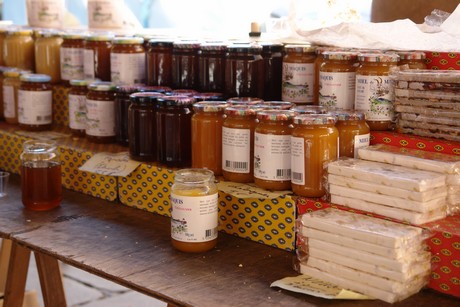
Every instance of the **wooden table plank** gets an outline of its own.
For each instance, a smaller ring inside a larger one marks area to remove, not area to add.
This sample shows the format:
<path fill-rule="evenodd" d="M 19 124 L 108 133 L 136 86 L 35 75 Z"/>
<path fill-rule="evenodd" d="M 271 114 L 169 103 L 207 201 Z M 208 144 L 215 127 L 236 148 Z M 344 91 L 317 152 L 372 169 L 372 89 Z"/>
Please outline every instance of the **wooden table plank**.
<path fill-rule="evenodd" d="M 24 247 L 20 246 L 16 244 L 12 244 L 11 252 L 6 283 L 5 290 L 5 294 L 4 307 L 11 307 L 22 306 L 24 298 L 25 290 L 30 257 L 30 250 Z"/>

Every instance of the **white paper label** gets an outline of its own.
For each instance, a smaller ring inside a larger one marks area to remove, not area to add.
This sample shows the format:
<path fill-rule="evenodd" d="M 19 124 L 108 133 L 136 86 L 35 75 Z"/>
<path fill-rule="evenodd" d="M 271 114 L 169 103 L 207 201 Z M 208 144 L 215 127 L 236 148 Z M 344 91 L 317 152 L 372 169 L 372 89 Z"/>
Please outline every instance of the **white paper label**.
<path fill-rule="evenodd" d="M 85 79 L 84 70 L 84 48 L 73 48 L 61 47 L 60 52 L 61 74 L 61 79 L 64 80 Z"/>
<path fill-rule="evenodd" d="M 19 123 L 24 124 L 35 125 L 52 124 L 52 91 L 32 91 L 18 90 L 18 119 Z"/>
<path fill-rule="evenodd" d="M 183 196 L 172 193 L 170 198 L 172 206 L 171 219 L 171 237 L 176 240 L 184 242 L 205 242 L 213 240 L 217 238 L 218 216 L 218 195 L 217 193 L 205 196 Z"/>
<path fill-rule="evenodd" d="M 291 163 L 292 175 L 291 182 L 295 184 L 301 185 L 305 185 L 305 150 L 304 145 L 305 147 L 305 142 L 304 138 L 298 137 L 291 137 Z"/>
<path fill-rule="evenodd" d="M 222 156 L 223 170 L 236 173 L 250 173 L 250 138 L 251 134 L 250 129 L 238 129 L 223 127 L 222 130 Z"/>
<path fill-rule="evenodd" d="M 393 104 L 394 94 L 392 88 L 392 82 L 390 78 L 386 76 L 378 76 L 356 75 L 356 81 L 355 104 L 355 109 L 361 111 L 365 112 L 366 120 L 382 120 L 384 121 L 393 120 L 394 116 L 394 108 Z"/>
<path fill-rule="evenodd" d="M 77 130 L 86 130 L 86 95 L 77 95 L 69 94 L 68 98 L 69 104 L 69 128 Z"/>
<path fill-rule="evenodd" d="M 95 78 L 94 55 L 94 51 L 90 49 L 84 49 L 83 53 L 84 65 L 84 78 L 87 79 L 93 79 Z"/>
<path fill-rule="evenodd" d="M 111 53 L 110 57 L 111 65 L 111 82 L 118 84 L 132 84 L 145 83 L 145 53 L 135 53 L 131 54 L 125 53 Z"/>
<path fill-rule="evenodd" d="M 353 72 L 319 72 L 319 104 L 329 107 L 335 107 L 343 109 L 353 109 L 354 107 L 356 74 Z"/>
<path fill-rule="evenodd" d="M 282 76 L 282 100 L 285 101 L 305 103 L 313 102 L 313 91 L 315 80 L 315 67 L 313 63 L 297 64 L 299 63 L 283 63 Z"/>
<path fill-rule="evenodd" d="M 358 158 L 358 150 L 359 148 L 368 147 L 370 143 L 370 134 L 366 134 L 362 135 L 356 135 L 354 138 L 354 158 Z"/>
<path fill-rule="evenodd" d="M 3 95 L 4 113 L 4 117 L 9 118 L 15 118 L 16 116 L 16 105 L 14 93 L 14 87 L 12 86 L 5 86 L 4 84 L 3 89 Z"/>
<path fill-rule="evenodd" d="M 254 176 L 260 179 L 278 181 L 286 181 L 291 179 L 291 151 L 290 147 L 291 137 L 290 135 L 271 135 L 255 133 L 254 142 Z"/>
<path fill-rule="evenodd" d="M 115 110 L 114 101 L 100 101 L 87 99 L 86 102 L 86 117 L 87 115 L 86 133 L 93 136 L 115 136 Z"/>

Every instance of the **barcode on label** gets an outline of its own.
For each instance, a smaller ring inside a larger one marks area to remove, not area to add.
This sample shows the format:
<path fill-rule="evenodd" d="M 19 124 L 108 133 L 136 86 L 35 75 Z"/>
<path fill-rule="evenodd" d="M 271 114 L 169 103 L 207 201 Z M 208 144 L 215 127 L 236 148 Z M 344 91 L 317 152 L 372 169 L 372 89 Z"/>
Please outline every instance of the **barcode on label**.
<path fill-rule="evenodd" d="M 303 173 L 294 172 L 293 171 L 292 176 L 293 181 L 303 181 Z"/>
<path fill-rule="evenodd" d="M 226 169 L 227 168 L 235 170 L 248 170 L 248 162 L 231 161 L 227 160 L 225 162 Z"/>
<path fill-rule="evenodd" d="M 40 122 L 41 121 L 47 121 L 51 120 L 51 116 L 49 115 L 45 116 L 36 116 L 36 121 Z"/>
<path fill-rule="evenodd" d="M 277 169 L 276 172 L 276 177 L 279 178 L 291 178 L 291 169 Z"/>
<path fill-rule="evenodd" d="M 217 232 L 217 228 L 211 228 L 213 229 L 209 229 L 205 230 L 205 236 L 206 238 L 213 237 L 215 236 Z"/>

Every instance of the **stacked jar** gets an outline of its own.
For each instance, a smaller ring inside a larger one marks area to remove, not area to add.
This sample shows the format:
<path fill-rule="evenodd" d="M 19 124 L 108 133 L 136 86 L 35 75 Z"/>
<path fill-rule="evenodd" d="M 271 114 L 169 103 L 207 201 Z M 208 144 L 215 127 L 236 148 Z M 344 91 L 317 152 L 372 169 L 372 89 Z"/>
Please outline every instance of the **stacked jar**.
<path fill-rule="evenodd" d="M 98 79 L 107 82 L 111 80 L 111 73 L 110 54 L 112 46 L 112 41 L 115 36 L 111 33 L 95 33 L 88 35 L 85 39 L 83 55 L 84 71 L 84 79 Z"/>
<path fill-rule="evenodd" d="M 367 123 L 366 124 L 364 113 L 362 112 L 350 110 L 335 110 L 330 113 L 336 117 L 336 127 L 339 133 L 339 157 L 346 157 L 357 158 L 357 152 L 359 148 L 365 147 L 369 146 L 370 140 L 370 129 Z"/>
<path fill-rule="evenodd" d="M 282 44 L 278 43 L 263 42 L 261 43 L 262 49 L 262 56 L 264 64 L 264 72 L 263 76 L 264 80 L 263 93 L 262 99 L 267 100 L 276 101 L 281 100 L 282 69 L 283 55 L 284 49 Z"/>
<path fill-rule="evenodd" d="M 112 47 L 110 53 L 110 60 L 111 82 L 117 84 L 128 84 L 126 85 L 145 83 L 146 79 L 145 74 L 145 63 L 146 59 L 145 52 L 143 45 L 143 38 L 139 37 L 115 37 L 112 43 Z"/>
<path fill-rule="evenodd" d="M 216 42 L 211 43 L 203 43 L 200 47 L 200 53 L 198 59 L 199 83 L 199 89 L 204 92 L 224 92 L 225 68 L 225 58 L 227 50 L 227 44 Z"/>
<path fill-rule="evenodd" d="M 178 89 L 198 89 L 199 82 L 198 63 L 198 56 L 200 48 L 200 42 L 196 41 L 177 41 L 173 43 L 172 60 L 172 87 Z"/>
<path fill-rule="evenodd" d="M 147 71 L 147 84 L 155 86 L 170 86 L 173 84 L 172 73 L 172 60 L 173 44 L 173 40 L 167 39 L 151 39 L 148 43 L 148 47 L 146 59 Z"/>
<path fill-rule="evenodd" d="M 60 48 L 63 41 L 60 33 L 54 30 L 42 30 L 36 32 L 35 47 L 35 72 L 39 74 L 45 74 L 51 76 L 51 84 L 58 84 L 61 80 L 61 74 L 60 69 L 61 65 L 60 58 Z"/>
<path fill-rule="evenodd" d="M 70 89 L 68 98 L 69 106 L 69 127 L 72 134 L 76 136 L 85 136 L 86 122 L 86 98 L 88 91 L 88 85 L 98 80 L 70 80 L 71 89 Z"/>
<path fill-rule="evenodd" d="M 20 77 L 24 72 L 20 70 L 16 69 L 8 69 L 3 72 L 4 79 L 2 88 L 3 98 L 3 109 L 4 117 L 6 122 L 12 124 L 18 124 L 18 92 L 20 84 Z"/>
<path fill-rule="evenodd" d="M 7 33 L 3 46 L 3 54 L 4 64 L 9 67 L 13 67 L 25 70 L 33 71 L 35 69 L 35 65 L 34 44 L 33 31 L 29 29 L 10 29 Z"/>
<path fill-rule="evenodd" d="M 65 85 L 69 85 L 71 80 L 80 80 L 84 79 L 84 42 L 87 35 L 83 33 L 77 32 L 69 32 L 63 34 L 63 41 L 60 47 L 60 62 L 61 80 Z"/>

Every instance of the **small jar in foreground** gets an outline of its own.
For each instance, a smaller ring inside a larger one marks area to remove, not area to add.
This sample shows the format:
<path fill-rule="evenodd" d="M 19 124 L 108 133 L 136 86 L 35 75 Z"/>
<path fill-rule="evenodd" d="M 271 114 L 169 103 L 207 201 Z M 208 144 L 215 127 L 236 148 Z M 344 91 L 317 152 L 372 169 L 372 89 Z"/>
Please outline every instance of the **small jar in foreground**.
<path fill-rule="evenodd" d="M 357 150 L 360 148 L 369 146 L 370 138 L 370 129 L 367 123 L 366 124 L 364 113 L 358 111 L 348 110 L 335 110 L 330 113 L 335 116 L 337 120 L 336 124 L 339 134 L 339 157 L 346 157 L 357 158 Z"/>

